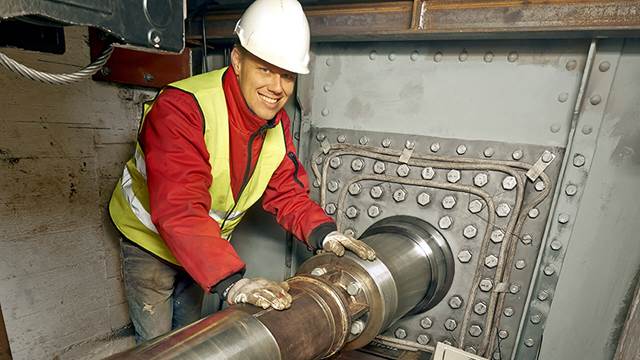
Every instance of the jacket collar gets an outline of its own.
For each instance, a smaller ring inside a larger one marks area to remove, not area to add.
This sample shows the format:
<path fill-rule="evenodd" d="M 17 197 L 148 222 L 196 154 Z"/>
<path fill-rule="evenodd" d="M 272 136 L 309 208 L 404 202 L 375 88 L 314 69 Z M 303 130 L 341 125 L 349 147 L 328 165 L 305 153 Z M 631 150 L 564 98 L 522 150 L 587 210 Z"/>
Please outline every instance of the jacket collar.
<path fill-rule="evenodd" d="M 266 124 L 268 129 L 275 127 L 281 120 L 284 109 L 280 110 L 273 119 L 266 121 L 255 114 L 248 106 L 243 96 L 235 73 L 233 67 L 229 66 L 224 75 L 223 80 L 223 85 L 230 123 L 233 127 L 238 129 L 248 134 L 253 134 Z"/>

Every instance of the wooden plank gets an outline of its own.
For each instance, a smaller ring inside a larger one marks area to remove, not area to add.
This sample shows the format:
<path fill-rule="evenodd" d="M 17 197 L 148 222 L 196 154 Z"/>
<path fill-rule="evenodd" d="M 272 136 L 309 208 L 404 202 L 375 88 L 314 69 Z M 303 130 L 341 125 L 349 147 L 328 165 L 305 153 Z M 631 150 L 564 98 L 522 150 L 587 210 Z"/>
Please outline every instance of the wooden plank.
<path fill-rule="evenodd" d="M 640 281 L 637 281 L 637 284 L 634 297 L 630 305 L 624 329 L 619 341 L 616 353 L 614 360 L 640 360 Z"/>

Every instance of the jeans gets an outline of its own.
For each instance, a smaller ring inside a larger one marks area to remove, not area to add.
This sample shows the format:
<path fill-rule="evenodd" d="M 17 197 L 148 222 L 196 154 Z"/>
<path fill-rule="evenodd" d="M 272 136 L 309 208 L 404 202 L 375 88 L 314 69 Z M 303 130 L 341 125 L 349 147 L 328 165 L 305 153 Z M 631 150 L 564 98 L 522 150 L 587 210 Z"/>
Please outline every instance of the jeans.
<path fill-rule="evenodd" d="M 135 331 L 135 338 L 138 343 L 154 338 L 191 323 L 202 317 L 202 303 L 204 292 L 185 271 L 167 263 L 139 247 L 126 240 L 121 241 L 123 276 L 126 295 L 129 307 L 129 312 Z"/>

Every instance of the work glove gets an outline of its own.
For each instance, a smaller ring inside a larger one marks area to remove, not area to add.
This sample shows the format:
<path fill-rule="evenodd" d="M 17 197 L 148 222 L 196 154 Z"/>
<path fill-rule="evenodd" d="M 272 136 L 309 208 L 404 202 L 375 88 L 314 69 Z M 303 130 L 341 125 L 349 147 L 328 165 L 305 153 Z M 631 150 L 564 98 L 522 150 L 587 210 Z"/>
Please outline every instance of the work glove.
<path fill-rule="evenodd" d="M 292 297 L 288 294 L 289 286 L 287 282 L 276 282 L 262 278 L 257 278 L 249 279 L 243 278 L 232 285 L 227 292 L 226 297 L 229 304 L 233 304 L 248 303 L 264 309 L 271 307 L 277 310 L 283 310 L 291 307 Z"/>
<path fill-rule="evenodd" d="M 365 243 L 359 240 L 357 240 L 338 231 L 334 231 L 325 236 L 322 243 L 323 250 L 333 253 L 338 256 L 343 256 L 346 249 L 354 253 L 359 257 L 363 259 L 372 261 L 376 259 L 375 251 Z"/>

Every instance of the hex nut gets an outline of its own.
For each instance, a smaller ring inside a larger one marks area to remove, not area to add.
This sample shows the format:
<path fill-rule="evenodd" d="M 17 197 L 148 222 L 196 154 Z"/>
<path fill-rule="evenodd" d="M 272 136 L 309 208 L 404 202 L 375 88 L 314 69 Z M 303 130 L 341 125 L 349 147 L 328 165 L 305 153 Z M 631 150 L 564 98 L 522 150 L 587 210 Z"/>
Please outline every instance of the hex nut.
<path fill-rule="evenodd" d="M 538 300 L 543 301 L 547 300 L 549 297 L 549 293 L 545 290 L 541 290 L 538 294 L 537 296 Z"/>
<path fill-rule="evenodd" d="M 339 135 L 337 138 L 337 142 L 340 143 L 344 143 L 346 140 L 346 136 L 344 135 Z"/>
<path fill-rule="evenodd" d="M 419 205 L 424 206 L 425 206 L 430 203 L 430 196 L 429 194 L 425 192 L 421 192 L 417 197 L 417 201 Z"/>
<path fill-rule="evenodd" d="M 483 302 L 479 302 L 474 305 L 474 312 L 479 315 L 483 315 L 486 313 L 487 309 L 487 305 Z"/>
<path fill-rule="evenodd" d="M 342 162 L 341 159 L 342 158 L 336 157 L 331 158 L 331 159 L 329 163 L 331 168 L 336 169 L 340 166 Z"/>
<path fill-rule="evenodd" d="M 554 157 L 552 153 L 548 151 L 545 150 L 543 153 L 541 158 L 544 163 L 548 163 L 552 161 Z"/>
<path fill-rule="evenodd" d="M 430 341 L 430 339 L 428 335 L 422 334 L 417 337 L 417 342 L 422 345 L 427 345 Z"/>
<path fill-rule="evenodd" d="M 550 248 L 555 251 L 559 251 L 562 247 L 562 243 L 558 240 L 553 240 L 550 245 Z"/>
<path fill-rule="evenodd" d="M 500 203 L 496 208 L 496 214 L 500 217 L 504 217 L 508 216 L 511 210 L 510 206 L 508 204 L 504 203 Z"/>
<path fill-rule="evenodd" d="M 482 279 L 479 284 L 479 289 L 480 287 L 481 291 L 486 292 L 490 291 L 493 287 L 493 283 L 491 279 L 485 278 L 486 279 Z"/>
<path fill-rule="evenodd" d="M 478 325 L 471 325 L 469 329 L 469 334 L 474 337 L 477 337 L 481 335 L 482 333 L 482 328 Z"/>
<path fill-rule="evenodd" d="M 510 190 L 514 189 L 517 185 L 517 181 L 515 177 L 513 176 L 508 176 L 504 178 L 502 182 L 502 187 L 506 190 Z"/>
<path fill-rule="evenodd" d="M 570 218 L 568 214 L 563 213 L 558 216 L 558 222 L 562 224 L 564 224 L 568 223 Z"/>
<path fill-rule="evenodd" d="M 337 209 L 335 204 L 333 203 L 329 203 L 325 206 L 325 210 L 326 214 L 331 215 L 335 214 L 335 213 Z"/>
<path fill-rule="evenodd" d="M 407 335 L 406 330 L 403 329 L 403 328 L 399 328 L 395 330 L 394 334 L 396 338 L 402 339 L 406 338 Z"/>
<path fill-rule="evenodd" d="M 554 266 L 549 264 L 550 265 L 545 266 L 544 271 L 543 269 L 544 274 L 548 276 L 552 276 L 555 272 L 555 268 Z"/>
<path fill-rule="evenodd" d="M 318 166 L 319 165 L 323 164 L 324 160 L 325 159 L 321 156 L 319 156 L 315 158 L 315 162 Z"/>
<path fill-rule="evenodd" d="M 314 276 L 320 276 L 326 274 L 327 272 L 326 268 L 322 267 L 317 267 L 313 269 L 310 274 Z"/>
<path fill-rule="evenodd" d="M 451 308 L 453 309 L 457 309 L 461 307 L 463 302 L 462 298 L 456 295 L 450 298 L 448 303 Z"/>
<path fill-rule="evenodd" d="M 465 227 L 463 231 L 463 234 L 465 238 L 470 239 L 474 238 L 477 234 L 477 229 L 476 227 L 472 225 L 469 225 Z"/>
<path fill-rule="evenodd" d="M 393 199 L 397 202 L 401 202 L 405 200 L 406 198 L 407 192 L 403 189 L 397 189 L 393 194 Z"/>
<path fill-rule="evenodd" d="M 359 144 L 364 146 L 365 145 L 369 142 L 369 141 L 368 137 L 364 136 L 362 136 L 359 140 Z"/>
<path fill-rule="evenodd" d="M 396 170 L 398 176 L 402 177 L 406 177 L 409 175 L 410 169 L 408 165 L 404 164 L 403 164 L 399 166 L 398 165 L 397 172 Z"/>
<path fill-rule="evenodd" d="M 370 191 L 370 194 L 372 198 L 377 199 L 381 197 L 383 193 L 383 190 L 381 186 L 375 185 L 377 186 L 373 186 Z"/>
<path fill-rule="evenodd" d="M 373 205 L 369 207 L 367 212 L 370 217 L 374 218 L 380 215 L 381 212 L 379 207 L 375 205 Z"/>
<path fill-rule="evenodd" d="M 352 159 L 351 166 L 352 170 L 356 172 L 358 172 L 362 170 L 364 166 L 364 162 L 362 159 L 358 158 L 357 158 L 353 160 Z"/>
<path fill-rule="evenodd" d="M 542 191 L 544 190 L 546 186 L 544 182 L 542 181 L 537 181 L 534 186 L 537 192 L 538 191 Z"/>
<path fill-rule="evenodd" d="M 539 214 L 539 210 L 537 208 L 533 208 L 528 212 L 528 216 L 533 219 L 537 218 Z"/>
<path fill-rule="evenodd" d="M 483 208 L 483 203 L 480 201 L 476 199 L 473 199 L 469 204 L 468 209 L 471 213 L 475 214 L 480 212 Z"/>
<path fill-rule="evenodd" d="M 488 255 L 485 259 L 485 266 L 489 268 L 493 268 L 497 266 L 498 262 L 498 258 L 495 255 L 491 254 L 492 255 Z"/>
<path fill-rule="evenodd" d="M 430 180 L 434 178 L 435 173 L 434 169 L 431 167 L 427 167 L 423 169 L 421 173 L 422 178 L 426 180 Z"/>
<path fill-rule="evenodd" d="M 461 263 L 467 263 L 471 260 L 472 256 L 471 252 L 468 250 L 463 250 L 458 253 L 458 258 Z"/>
<path fill-rule="evenodd" d="M 353 183 L 349 186 L 348 190 L 349 194 L 350 194 L 353 196 L 359 195 L 363 187 L 358 183 Z"/>
<path fill-rule="evenodd" d="M 440 145 L 438 142 L 434 142 L 436 143 L 432 143 L 430 147 L 431 152 L 433 152 L 435 153 L 439 151 L 441 146 Z"/>
<path fill-rule="evenodd" d="M 347 293 L 352 296 L 356 296 L 360 292 L 361 288 L 360 284 L 354 281 L 354 282 L 349 283 L 347 287 L 346 288 Z"/>
<path fill-rule="evenodd" d="M 365 326 L 364 322 L 361 320 L 357 320 L 353 322 L 351 327 L 350 332 L 353 335 L 359 335 L 364 330 Z"/>
<path fill-rule="evenodd" d="M 521 159 L 522 159 L 523 155 L 523 151 L 519 149 L 517 150 L 515 150 L 512 154 L 512 158 L 517 161 Z"/>
<path fill-rule="evenodd" d="M 339 189 L 339 182 L 335 180 L 332 180 L 328 182 L 327 187 L 329 191 L 333 193 Z"/>
<path fill-rule="evenodd" d="M 358 209 L 354 206 L 351 206 L 346 209 L 346 215 L 349 219 L 353 219 L 357 217 L 359 213 Z"/>
<path fill-rule="evenodd" d="M 451 217 L 449 216 L 445 216 L 441 218 L 440 219 L 438 223 L 438 224 L 441 229 L 448 229 L 453 223 L 453 221 Z"/>
<path fill-rule="evenodd" d="M 429 317 L 425 317 L 420 320 L 420 325 L 423 329 L 427 329 L 431 328 L 433 323 L 431 319 Z"/>
<path fill-rule="evenodd" d="M 373 167 L 374 173 L 378 174 L 382 174 L 386 171 L 386 167 L 385 163 L 380 161 L 376 161 Z"/>
<path fill-rule="evenodd" d="M 386 148 L 388 148 L 391 144 L 391 139 L 389 138 L 384 138 L 381 143 L 382 146 Z"/>
<path fill-rule="evenodd" d="M 505 233 L 500 229 L 495 229 L 497 230 L 493 230 L 490 237 L 491 241 L 495 243 L 500 243 L 503 241 Z"/>
<path fill-rule="evenodd" d="M 453 319 L 447 319 L 444 324 L 444 326 L 446 330 L 451 331 L 455 330 L 457 327 L 457 322 Z"/>
<path fill-rule="evenodd" d="M 566 186 L 565 191 L 566 195 L 571 196 L 577 195 L 576 194 L 578 189 L 576 185 L 572 184 L 570 184 Z"/>
<path fill-rule="evenodd" d="M 485 173 L 479 173 L 475 175 L 473 181 L 475 186 L 481 187 L 485 186 L 488 182 L 488 175 Z"/>
<path fill-rule="evenodd" d="M 521 241 L 524 245 L 528 245 L 532 243 L 532 236 L 529 234 L 524 234 L 521 239 Z"/>
<path fill-rule="evenodd" d="M 462 144 L 457 147 L 456 151 L 458 155 L 462 155 L 466 153 L 467 149 L 466 145 Z"/>
<path fill-rule="evenodd" d="M 448 195 L 444 197 L 442 201 L 442 207 L 445 209 L 451 209 L 455 206 L 456 202 L 456 201 L 455 197 L 451 195 Z"/>
<path fill-rule="evenodd" d="M 507 317 L 510 317 L 514 315 L 514 309 L 511 307 L 507 307 L 503 310 L 503 314 Z"/>
<path fill-rule="evenodd" d="M 450 170 L 447 174 L 447 178 L 448 182 L 452 183 L 456 183 L 460 180 L 461 176 L 460 171 L 458 170 L 452 169 L 454 170 Z"/>

